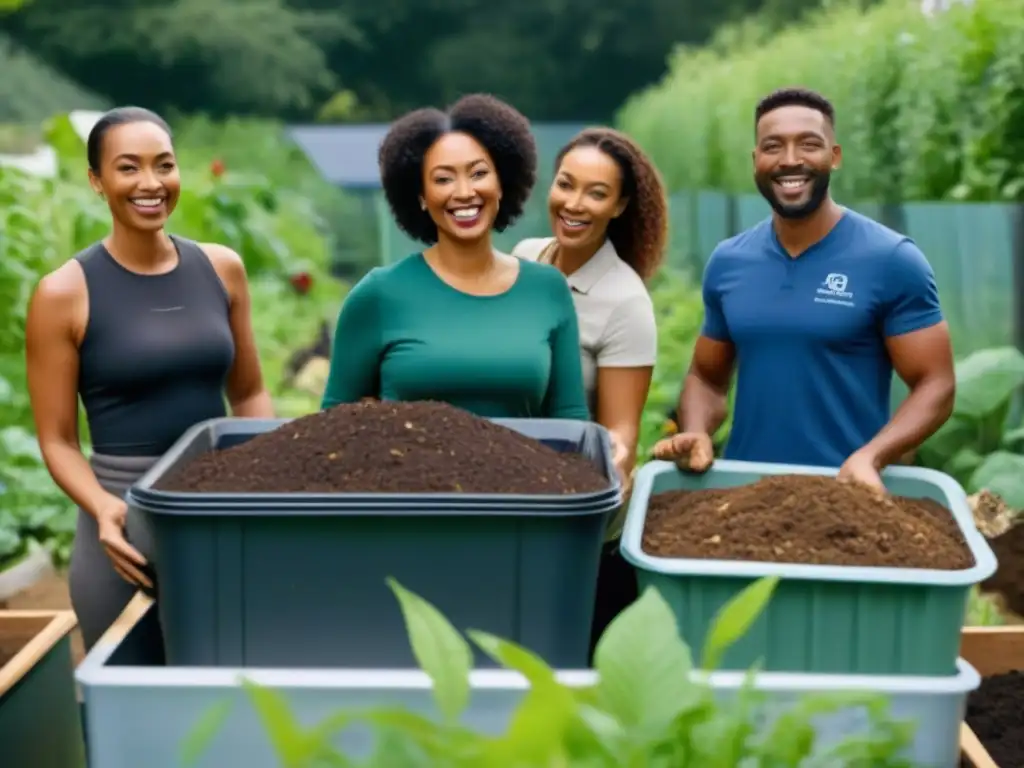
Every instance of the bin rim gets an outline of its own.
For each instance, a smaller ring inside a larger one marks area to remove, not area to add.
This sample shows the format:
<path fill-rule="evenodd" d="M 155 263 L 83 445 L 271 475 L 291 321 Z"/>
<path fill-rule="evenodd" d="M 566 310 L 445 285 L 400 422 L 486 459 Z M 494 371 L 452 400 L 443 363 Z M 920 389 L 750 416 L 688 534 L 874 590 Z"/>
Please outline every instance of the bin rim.
<path fill-rule="evenodd" d="M 922 481 L 931 484 L 945 497 L 945 503 L 962 534 L 975 561 L 972 567 L 960 570 L 763 562 L 735 560 L 658 557 L 645 553 L 642 544 L 649 500 L 657 477 L 665 473 L 682 472 L 673 462 L 651 461 L 637 472 L 624 523 L 620 547 L 623 557 L 637 569 L 664 577 L 688 576 L 756 579 L 769 576 L 791 579 L 842 582 L 905 584 L 932 587 L 970 587 L 983 581 L 996 572 L 997 562 L 992 549 L 973 523 L 973 517 L 963 488 L 950 476 L 929 468 L 899 466 L 888 467 L 881 472 L 882 481 L 901 479 Z M 731 472 L 764 476 L 788 474 L 837 476 L 838 468 L 723 460 L 715 460 L 708 472 Z"/>
<path fill-rule="evenodd" d="M 553 428 L 573 427 L 595 432 L 601 446 L 600 470 L 610 485 L 598 491 L 569 494 L 518 494 L 418 493 L 284 493 L 278 494 L 188 493 L 161 491 L 151 487 L 170 470 L 189 446 L 206 431 L 233 427 L 239 429 L 235 434 L 258 435 L 292 422 L 294 418 L 260 419 L 246 419 L 235 417 L 220 417 L 202 421 L 189 428 L 131 487 L 135 499 L 155 502 L 199 504 L 231 501 L 254 506 L 265 504 L 280 505 L 334 503 L 340 499 L 360 503 L 364 497 L 381 503 L 434 505 L 454 503 L 527 507 L 540 504 L 561 506 L 571 504 L 585 507 L 604 503 L 614 498 L 621 499 L 622 485 L 614 468 L 610 436 L 606 428 L 596 422 L 568 419 L 492 418 L 486 420 L 519 432 L 515 426 L 528 424 Z"/>
<path fill-rule="evenodd" d="M 182 516 L 256 517 L 302 516 L 311 517 L 371 516 L 404 518 L 417 517 L 560 517 L 583 517 L 608 514 L 620 508 L 623 502 L 617 498 L 587 506 L 571 507 L 532 507 L 524 505 L 481 506 L 432 504 L 404 505 L 362 505 L 358 503 L 330 503 L 301 505 L 293 502 L 285 494 L 278 503 L 252 504 L 240 504 L 227 507 L 197 502 L 189 505 L 157 502 L 138 497 L 133 489 L 129 489 L 124 497 L 129 506 L 149 515 Z"/>
<path fill-rule="evenodd" d="M 238 685 L 243 678 L 262 686 L 281 689 L 311 688 L 350 689 L 387 687 L 429 689 L 433 684 L 425 671 L 412 669 L 303 668 L 299 669 L 139 666 L 114 666 L 109 663 L 117 649 L 150 611 L 157 610 L 155 601 L 139 592 L 135 595 L 118 618 L 87 654 L 75 671 L 75 680 L 86 690 L 108 686 L 199 688 Z M 955 674 L 938 676 L 773 672 L 759 672 L 753 679 L 754 688 L 766 692 L 819 692 L 833 690 L 884 692 L 894 694 L 945 694 L 968 693 L 980 685 L 981 675 L 966 659 L 957 657 Z M 505 688 L 527 689 L 530 684 L 520 672 L 504 669 L 475 669 L 470 672 L 471 685 L 476 689 Z M 693 680 L 709 683 L 719 690 L 739 690 L 750 683 L 748 671 L 717 670 L 710 672 L 694 668 L 690 673 Z M 587 687 L 600 682 L 597 670 L 556 669 L 554 674 L 565 685 Z"/>

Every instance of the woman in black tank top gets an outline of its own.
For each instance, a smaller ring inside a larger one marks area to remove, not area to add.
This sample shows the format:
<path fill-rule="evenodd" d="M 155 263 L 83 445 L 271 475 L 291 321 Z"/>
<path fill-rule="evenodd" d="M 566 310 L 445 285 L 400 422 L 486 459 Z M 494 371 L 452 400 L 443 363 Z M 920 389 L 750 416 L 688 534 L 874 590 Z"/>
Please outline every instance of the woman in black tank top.
<path fill-rule="evenodd" d="M 180 181 L 168 125 L 154 113 L 138 108 L 119 108 L 102 116 L 88 138 L 89 177 L 93 189 L 107 200 L 113 219 L 112 233 L 40 280 L 31 302 L 26 331 L 28 385 L 42 454 L 53 479 L 80 508 L 70 571 L 71 597 L 87 649 L 95 643 L 140 586 L 150 586 L 144 555 L 123 536 L 127 513 L 124 493 L 189 427 L 199 421 L 226 415 L 225 396 L 235 417 L 272 417 L 272 403 L 263 383 L 251 325 L 249 294 L 243 262 L 231 249 L 169 235 L 163 228 L 179 197 Z M 86 461 L 77 434 L 79 396 L 86 411 L 94 454 Z"/>

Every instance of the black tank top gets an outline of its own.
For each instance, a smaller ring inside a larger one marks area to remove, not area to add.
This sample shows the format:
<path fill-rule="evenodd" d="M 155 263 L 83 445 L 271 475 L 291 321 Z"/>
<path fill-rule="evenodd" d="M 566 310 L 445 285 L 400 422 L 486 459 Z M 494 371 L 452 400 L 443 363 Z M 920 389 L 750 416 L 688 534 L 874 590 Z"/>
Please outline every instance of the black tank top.
<path fill-rule="evenodd" d="M 197 243 L 172 236 L 180 261 L 172 271 L 157 276 L 134 273 L 121 266 L 100 242 L 75 255 L 84 272 L 88 295 L 88 321 L 80 351 L 79 391 L 85 410 L 95 453 L 126 456 L 157 456 L 163 454 L 187 429 L 199 421 L 226 416 L 224 385 L 236 351 L 229 321 L 230 299 L 210 260 Z"/>

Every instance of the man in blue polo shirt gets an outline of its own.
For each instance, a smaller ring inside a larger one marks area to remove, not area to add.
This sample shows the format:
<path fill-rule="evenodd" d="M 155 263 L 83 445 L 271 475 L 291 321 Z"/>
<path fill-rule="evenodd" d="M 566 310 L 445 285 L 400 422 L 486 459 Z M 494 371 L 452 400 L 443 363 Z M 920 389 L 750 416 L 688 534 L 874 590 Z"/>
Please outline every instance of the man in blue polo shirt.
<path fill-rule="evenodd" d="M 704 323 L 681 394 L 678 415 L 679 433 L 656 444 L 654 455 L 696 472 L 706 471 L 713 459 L 711 437 L 725 419 L 727 393 L 734 368 L 737 372 L 735 414 L 724 457 L 741 460 L 840 467 L 840 476 L 884 489 L 878 472 L 924 442 L 950 416 L 956 387 L 951 346 L 930 264 L 911 240 L 866 217 L 835 204 L 829 193 L 830 173 L 840 165 L 841 150 L 835 139 L 834 109 L 822 95 L 803 89 L 784 89 L 763 98 L 755 112 L 756 146 L 753 153 L 755 183 L 774 211 L 771 218 L 717 245 L 703 275 Z M 890 419 L 890 389 L 894 370 L 909 387 L 910 395 Z"/>

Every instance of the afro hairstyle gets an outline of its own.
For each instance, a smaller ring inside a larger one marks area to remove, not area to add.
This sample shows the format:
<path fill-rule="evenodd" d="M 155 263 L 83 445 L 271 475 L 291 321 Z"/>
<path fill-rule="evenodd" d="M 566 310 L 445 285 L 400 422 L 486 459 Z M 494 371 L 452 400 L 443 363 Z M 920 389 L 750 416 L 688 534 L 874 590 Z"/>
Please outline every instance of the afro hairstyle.
<path fill-rule="evenodd" d="M 519 218 L 536 181 L 537 167 L 537 149 L 528 120 L 513 107 L 489 94 L 471 94 L 461 98 L 445 112 L 435 108 L 422 108 L 409 113 L 393 122 L 380 147 L 378 161 L 385 195 L 399 228 L 422 243 L 433 244 L 438 240 L 437 227 L 429 213 L 421 209 L 420 198 L 423 192 L 423 161 L 428 150 L 443 135 L 453 132 L 465 133 L 481 144 L 491 156 L 502 190 L 502 199 L 493 227 L 499 233 Z"/>

